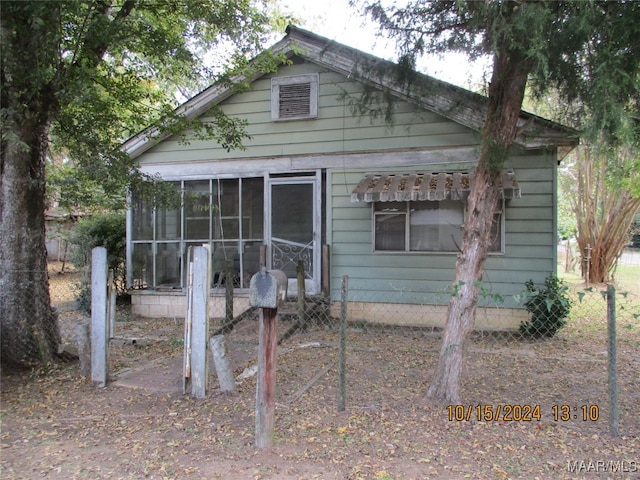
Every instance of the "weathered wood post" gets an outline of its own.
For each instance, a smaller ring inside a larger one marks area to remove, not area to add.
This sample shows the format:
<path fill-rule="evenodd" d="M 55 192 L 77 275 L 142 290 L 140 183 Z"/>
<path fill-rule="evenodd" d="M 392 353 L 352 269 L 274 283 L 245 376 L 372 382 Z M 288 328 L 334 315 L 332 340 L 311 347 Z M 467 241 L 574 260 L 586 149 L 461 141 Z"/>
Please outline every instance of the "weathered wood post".
<path fill-rule="evenodd" d="M 210 256 L 209 249 L 205 247 L 194 247 L 193 276 L 192 322 L 191 335 L 191 376 L 192 396 L 199 398 L 205 398 L 208 384 L 208 364 L 207 347 L 209 331 L 209 310 L 210 264 Z"/>
<path fill-rule="evenodd" d="M 76 324 L 75 332 L 76 336 L 76 341 L 78 352 L 81 374 L 88 377 L 91 373 L 92 366 L 90 334 L 91 329 L 90 325 L 90 321 L 83 321 L 80 323 Z"/>
<path fill-rule="evenodd" d="M 219 382 L 220 390 L 226 393 L 231 393 L 236 392 L 236 387 L 233 372 L 227 350 L 225 338 L 225 334 L 219 334 L 211 337 L 210 344 L 213 360 Z"/>
<path fill-rule="evenodd" d="M 273 440 L 275 421 L 276 356 L 277 308 L 262 308 L 260 314 L 257 384 L 256 395 L 256 417 L 255 440 L 257 448 L 268 448 L 273 446 Z"/>
<path fill-rule="evenodd" d="M 288 278 L 282 271 L 273 271 L 269 272 L 263 267 L 261 271 L 253 276 L 250 283 L 250 306 L 261 308 L 260 316 L 258 362 L 258 367 L 255 410 L 256 416 L 255 443 L 257 448 L 268 448 L 273 446 L 275 407 L 277 313 L 278 305 L 286 298 Z"/>
<path fill-rule="evenodd" d="M 107 318 L 108 310 L 107 287 L 107 250 L 103 247 L 95 247 L 92 251 L 91 290 L 91 380 L 99 387 L 105 387 L 108 379 L 108 325 Z"/>

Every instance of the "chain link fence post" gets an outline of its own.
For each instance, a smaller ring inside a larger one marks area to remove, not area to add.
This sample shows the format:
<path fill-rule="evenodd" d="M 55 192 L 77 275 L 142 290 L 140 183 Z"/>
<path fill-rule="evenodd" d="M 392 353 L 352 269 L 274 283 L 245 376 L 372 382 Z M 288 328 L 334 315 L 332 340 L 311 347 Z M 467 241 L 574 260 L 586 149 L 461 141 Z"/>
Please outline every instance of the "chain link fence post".
<path fill-rule="evenodd" d="M 607 303 L 608 347 L 608 385 L 609 407 L 609 426 L 610 434 L 614 437 L 619 436 L 618 425 L 618 410 L 617 399 L 618 395 L 617 378 L 617 355 L 616 332 L 616 313 L 615 300 L 616 290 L 613 284 L 609 284 L 607 288 Z"/>
<path fill-rule="evenodd" d="M 339 348 L 339 374 L 338 397 L 338 411 L 344 411 L 346 407 L 345 391 L 346 387 L 346 334 L 347 312 L 348 275 L 342 276 L 341 297 L 341 318 L 340 325 Z"/>

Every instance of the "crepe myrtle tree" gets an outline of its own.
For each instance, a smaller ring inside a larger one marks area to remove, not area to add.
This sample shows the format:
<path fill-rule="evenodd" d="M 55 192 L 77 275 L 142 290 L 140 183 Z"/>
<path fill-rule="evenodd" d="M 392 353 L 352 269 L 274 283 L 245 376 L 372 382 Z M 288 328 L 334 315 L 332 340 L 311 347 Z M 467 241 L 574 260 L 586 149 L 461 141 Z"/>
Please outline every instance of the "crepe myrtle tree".
<path fill-rule="evenodd" d="M 71 175 L 62 175 L 61 189 L 73 190 L 81 184 L 103 189 L 105 198 L 122 195 L 123 187 L 132 181 L 143 179 L 130 160 L 120 149 L 121 142 L 150 124 L 159 130 L 180 135 L 188 129 L 191 135 L 213 138 L 228 149 L 241 147 L 245 135 L 244 122 L 228 118 L 220 110 L 211 112 L 212 121 L 206 124 L 188 120 L 175 113 L 177 85 L 198 87 L 200 79 L 231 82 L 237 88 L 248 88 L 248 82 L 235 83 L 232 79 L 247 78 L 248 58 L 260 50 L 272 27 L 270 0 L 170 0 L 147 2 L 137 0 L 21 1 L 0 2 L 1 69 L 0 74 L 1 128 L 0 147 L 0 291 L 1 360 L 3 365 L 27 366 L 55 360 L 60 342 L 58 323 L 50 301 L 45 249 L 46 165 L 53 152 L 68 159 L 82 182 L 65 184 Z M 221 64 L 205 66 L 201 56 L 205 51 L 217 53 L 211 58 L 224 59 L 229 68 L 221 69 Z M 270 59 L 250 64 L 269 69 Z"/>
<path fill-rule="evenodd" d="M 526 90 L 539 97 L 552 88 L 562 101 L 574 107 L 582 134 L 606 142 L 615 142 L 621 125 L 637 111 L 640 46 L 637 41 L 640 30 L 640 3 L 632 1 L 596 1 L 580 2 L 511 0 L 499 1 L 412 0 L 398 3 L 379 0 L 352 0 L 353 4 L 380 25 L 380 35 L 394 40 L 399 52 L 398 76 L 411 86 L 411 72 L 422 55 L 461 51 L 472 59 L 487 55 L 493 59 L 487 97 L 486 113 L 473 183 L 471 187 L 453 284 L 455 293 L 448 303 L 448 316 L 436 369 L 426 396 L 436 403 L 456 403 L 461 401 L 460 389 L 465 345 L 474 327 L 476 307 L 491 240 L 491 225 L 499 197 L 498 178 L 518 132 L 517 122 Z"/>

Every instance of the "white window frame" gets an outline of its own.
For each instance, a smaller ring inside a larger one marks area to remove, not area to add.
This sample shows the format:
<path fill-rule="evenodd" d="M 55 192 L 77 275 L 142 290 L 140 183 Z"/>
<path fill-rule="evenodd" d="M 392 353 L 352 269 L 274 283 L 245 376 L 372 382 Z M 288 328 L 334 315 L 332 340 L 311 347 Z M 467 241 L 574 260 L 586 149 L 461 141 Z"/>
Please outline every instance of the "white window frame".
<path fill-rule="evenodd" d="M 273 121 L 288 121 L 314 119 L 318 117 L 318 97 L 319 75 L 316 73 L 307 74 L 283 77 L 275 77 L 271 79 L 271 117 Z M 310 84 L 309 113 L 304 115 L 280 116 L 280 87 L 284 85 L 306 84 L 306 83 Z"/>

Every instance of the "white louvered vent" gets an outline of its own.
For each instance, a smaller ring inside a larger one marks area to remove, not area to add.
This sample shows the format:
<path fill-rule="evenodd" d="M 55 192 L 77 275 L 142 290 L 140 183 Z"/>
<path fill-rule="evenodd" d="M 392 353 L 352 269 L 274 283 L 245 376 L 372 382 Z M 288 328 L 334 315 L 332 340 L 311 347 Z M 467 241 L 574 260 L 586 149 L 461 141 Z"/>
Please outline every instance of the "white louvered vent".
<path fill-rule="evenodd" d="M 318 86 L 319 78 L 318 74 L 304 74 L 293 76 L 272 78 L 271 104 L 272 120 L 278 121 L 303 120 L 317 118 L 318 114 Z"/>
<path fill-rule="evenodd" d="M 281 119 L 294 117 L 309 116 L 311 103 L 310 99 L 311 91 L 311 83 L 302 83 L 298 84 L 280 85 L 279 92 L 279 118 Z"/>

